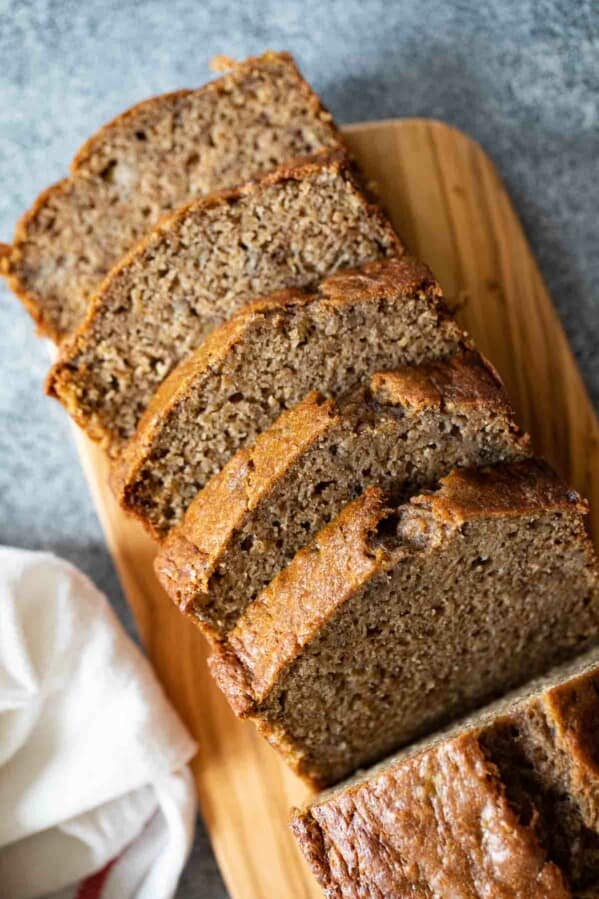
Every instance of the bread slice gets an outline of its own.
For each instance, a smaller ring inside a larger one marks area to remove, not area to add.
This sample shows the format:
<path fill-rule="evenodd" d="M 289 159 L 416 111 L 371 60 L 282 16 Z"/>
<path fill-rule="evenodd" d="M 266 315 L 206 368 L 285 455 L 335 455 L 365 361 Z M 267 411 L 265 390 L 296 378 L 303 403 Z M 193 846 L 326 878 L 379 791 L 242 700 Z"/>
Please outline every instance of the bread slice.
<path fill-rule="evenodd" d="M 102 128 L 80 149 L 71 165 L 71 176 L 43 193 L 18 224 L 12 249 L 4 265 L 12 289 L 20 296 L 43 334 L 59 340 L 83 320 L 88 302 L 109 270 L 166 213 L 197 197 L 234 186 L 298 157 L 341 146 L 341 139 L 330 116 L 302 77 L 289 53 L 268 53 L 235 66 L 226 76 L 194 91 L 184 90 L 153 98 L 137 105 Z"/>
<path fill-rule="evenodd" d="M 478 354 L 472 352 L 372 376 L 369 385 L 336 402 L 315 392 L 283 415 L 249 447 L 243 447 L 194 499 L 180 525 L 170 532 L 154 565 L 160 581 L 181 610 L 191 614 L 212 637 L 223 638 L 256 595 L 311 537 L 369 485 L 378 483 L 396 500 L 405 499 L 417 489 L 434 483 L 453 468 L 514 460 L 529 454 L 529 441 L 519 430 L 498 375 Z"/>
<path fill-rule="evenodd" d="M 162 538 L 181 518 L 196 494 L 239 448 L 262 432 L 285 410 L 300 402 L 309 390 L 317 388 L 327 396 L 347 392 L 375 370 L 457 353 L 467 345 L 467 339 L 442 303 L 440 288 L 427 267 L 413 259 L 404 257 L 393 261 L 372 263 L 356 271 L 340 273 L 324 281 L 312 292 L 291 291 L 275 294 L 249 306 L 212 335 L 191 358 L 185 361 L 160 388 L 133 438 L 116 464 L 112 482 L 116 497 L 126 510 L 137 516 L 154 535 Z"/>
<path fill-rule="evenodd" d="M 224 644 L 218 644 L 210 666 L 237 714 L 251 717 L 297 772 L 318 785 L 333 783 L 440 725 L 575 654 L 599 636 L 599 593 L 596 563 L 584 525 L 585 504 L 541 462 L 528 461 L 451 473 L 435 493 L 420 495 L 401 507 L 389 508 L 380 488 L 371 488 L 341 512 L 248 607 Z"/>
<path fill-rule="evenodd" d="M 338 269 L 402 253 L 401 245 L 380 208 L 365 198 L 344 156 L 327 156 L 278 171 L 238 189 L 195 202 L 167 218 L 110 274 L 91 304 L 86 320 L 64 349 L 48 380 L 47 391 L 58 398 L 89 435 L 118 453 L 121 443 L 131 436 L 154 391 L 175 365 L 197 348 L 210 330 L 250 299 L 279 289 L 316 284 L 320 278 Z"/>
<path fill-rule="evenodd" d="M 317 798 L 295 813 L 291 825 L 301 848 L 328 897 L 355 899 L 368 896 L 390 899 L 444 897 L 521 897 L 541 899 L 599 894 L 599 653 L 594 652 L 484 709 L 481 713 L 396 755 L 374 769 Z"/>

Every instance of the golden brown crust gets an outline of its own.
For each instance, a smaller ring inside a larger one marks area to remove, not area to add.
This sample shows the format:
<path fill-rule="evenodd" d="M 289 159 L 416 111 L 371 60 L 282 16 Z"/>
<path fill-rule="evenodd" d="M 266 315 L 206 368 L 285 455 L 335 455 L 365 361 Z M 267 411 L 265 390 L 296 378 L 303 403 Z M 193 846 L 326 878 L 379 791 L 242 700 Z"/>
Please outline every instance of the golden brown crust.
<path fill-rule="evenodd" d="M 408 255 L 404 255 L 401 245 L 397 242 L 398 255 L 389 259 L 383 259 L 368 263 L 356 269 L 345 269 L 335 273 L 324 279 L 315 292 L 333 306 L 342 306 L 359 298 L 365 301 L 375 301 L 383 296 L 398 298 L 404 296 L 410 296 L 418 291 L 433 287 L 435 297 L 441 301 L 442 291 L 429 267 L 418 259 Z"/>
<path fill-rule="evenodd" d="M 459 526 L 464 522 L 482 515 L 486 517 L 532 514 L 538 511 L 557 511 L 561 509 L 586 514 L 589 505 L 573 490 L 563 483 L 546 463 L 538 459 L 527 459 L 507 466 L 497 466 L 455 471 L 441 480 L 441 488 L 433 494 L 420 496 L 412 500 L 410 505 L 415 509 L 428 511 L 438 522 Z"/>
<path fill-rule="evenodd" d="M 193 607 L 207 600 L 210 581 L 220 559 L 230 544 L 236 531 L 249 513 L 298 458 L 324 433 L 340 420 L 335 411 L 335 403 L 314 391 L 295 407 L 283 413 L 271 428 L 259 435 L 254 444 L 237 452 L 223 469 L 209 481 L 190 506 L 182 523 L 169 533 L 154 563 L 155 571 L 162 585 L 181 611 L 193 613 Z"/>
<path fill-rule="evenodd" d="M 556 736 L 568 746 L 568 754 L 579 760 L 581 765 L 592 771 L 599 780 L 599 674 L 596 670 L 589 673 L 582 674 L 564 684 L 557 685 L 548 691 L 545 697 L 545 704 L 554 725 Z"/>
<path fill-rule="evenodd" d="M 348 788 L 331 800 L 313 803 L 307 810 L 295 813 L 291 827 L 327 896 L 354 899 L 369 895 L 386 899 L 447 897 L 509 899 L 526 896 L 532 899 L 565 899 L 571 895 L 561 873 L 540 844 L 532 826 L 523 824 L 508 802 L 496 768 L 486 758 L 474 734 L 464 734 L 451 741 L 389 769 L 367 783 Z"/>
<path fill-rule="evenodd" d="M 485 406 L 501 412 L 509 411 L 511 406 L 500 377 L 490 362 L 474 350 L 441 360 L 433 360 L 418 366 L 407 366 L 396 371 L 376 373 L 372 378 L 371 389 L 374 397 L 387 404 L 400 405 L 414 412 L 430 407 L 447 408 L 474 406 Z"/>
<path fill-rule="evenodd" d="M 94 155 L 121 130 L 127 132 L 136 127 L 142 127 L 144 120 L 161 106 L 171 104 L 199 94 L 226 93 L 232 77 L 239 77 L 266 63 L 278 60 L 293 69 L 299 85 L 305 94 L 307 108 L 324 123 L 330 122 L 331 145 L 342 147 L 341 138 L 331 116 L 301 74 L 292 56 L 285 52 L 268 51 L 263 54 L 235 64 L 227 74 L 196 89 L 179 90 L 149 98 L 133 106 L 104 125 L 80 147 L 70 164 L 70 176 L 43 191 L 18 221 L 10 252 L 5 253 L 0 273 L 6 277 L 10 289 L 24 304 L 37 326 L 37 332 L 59 343 L 66 337 L 48 318 L 43 299 L 38 293 L 26 287 L 19 270 L 19 264 L 22 253 L 21 246 L 27 241 L 29 227 L 44 209 L 49 201 L 58 195 L 69 191 L 78 177 L 94 177 L 97 173 L 92 166 Z"/>
<path fill-rule="evenodd" d="M 554 741 L 570 764 L 570 790 L 578 799 L 585 825 L 595 831 L 599 817 L 599 669 L 595 668 L 550 689 L 542 698 L 546 719 L 550 722 Z"/>

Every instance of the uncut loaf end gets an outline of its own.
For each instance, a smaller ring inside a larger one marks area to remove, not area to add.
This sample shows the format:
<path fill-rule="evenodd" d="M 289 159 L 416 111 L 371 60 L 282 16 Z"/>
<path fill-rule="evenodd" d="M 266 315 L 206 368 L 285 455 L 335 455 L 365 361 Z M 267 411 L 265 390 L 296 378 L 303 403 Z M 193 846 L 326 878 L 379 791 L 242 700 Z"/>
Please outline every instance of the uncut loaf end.
<path fill-rule="evenodd" d="M 595 651 L 521 689 L 455 726 L 411 747 L 351 781 L 320 796 L 295 813 L 291 825 L 300 846 L 329 899 L 361 899 L 366 896 L 400 899 L 407 896 L 417 899 L 481 896 L 530 899 L 590 898 L 599 895 L 599 654 Z"/>
<path fill-rule="evenodd" d="M 344 154 L 328 154 L 276 171 L 242 187 L 195 202 L 162 221 L 111 273 L 92 302 L 85 322 L 65 345 L 47 380 L 47 392 L 59 399 L 79 425 L 116 455 L 133 432 L 156 389 L 173 368 L 199 346 L 210 331 L 248 301 L 278 289 L 311 286 L 335 270 L 402 254 L 403 248 L 379 206 L 365 197 Z"/>
<path fill-rule="evenodd" d="M 403 506 L 389 507 L 379 488 L 369 488 L 302 550 L 246 610 L 224 644 L 218 644 L 210 662 L 214 675 L 237 713 L 251 718 L 296 771 L 313 783 L 327 785 L 337 781 L 416 738 L 578 653 L 599 638 L 599 585 L 596 560 L 582 519 L 587 506 L 540 461 L 524 461 L 451 473 L 434 493 L 423 493 Z"/>
<path fill-rule="evenodd" d="M 99 130 L 78 152 L 71 165 L 71 176 L 45 191 L 18 223 L 12 247 L 8 251 L 2 265 L 11 289 L 21 298 L 43 334 L 60 341 L 83 320 L 89 300 L 112 267 L 165 214 L 197 197 L 241 184 L 292 159 L 341 146 L 341 139 L 331 117 L 302 77 L 290 54 L 269 52 L 236 65 L 225 76 L 197 90 L 184 90 L 156 97 L 136 105 Z"/>
<path fill-rule="evenodd" d="M 343 272 L 326 279 L 314 290 L 280 292 L 248 306 L 208 338 L 198 351 L 173 372 L 157 393 L 135 435 L 115 465 L 111 482 L 118 501 L 160 539 L 179 521 L 198 492 L 240 447 L 251 441 L 283 412 L 302 400 L 308 391 L 317 388 L 326 396 L 335 396 L 350 390 L 376 370 L 452 355 L 469 347 L 468 340 L 443 305 L 440 288 L 427 267 L 410 257 L 370 264 L 356 270 Z"/>

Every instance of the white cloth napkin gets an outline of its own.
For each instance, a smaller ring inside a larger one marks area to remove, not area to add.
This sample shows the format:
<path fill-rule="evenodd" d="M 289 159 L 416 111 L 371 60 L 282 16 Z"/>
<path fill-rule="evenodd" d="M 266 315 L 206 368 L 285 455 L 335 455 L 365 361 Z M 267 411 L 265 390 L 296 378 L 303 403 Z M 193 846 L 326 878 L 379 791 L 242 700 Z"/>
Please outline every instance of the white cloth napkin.
<path fill-rule="evenodd" d="M 25 899 L 57 893 L 62 897 L 117 899 L 164 899 L 173 896 L 193 839 L 196 809 L 195 792 L 187 763 L 195 753 L 195 744 L 170 706 L 148 663 L 126 634 L 101 593 L 72 565 L 51 555 L 0 547 L 0 899 Z"/>

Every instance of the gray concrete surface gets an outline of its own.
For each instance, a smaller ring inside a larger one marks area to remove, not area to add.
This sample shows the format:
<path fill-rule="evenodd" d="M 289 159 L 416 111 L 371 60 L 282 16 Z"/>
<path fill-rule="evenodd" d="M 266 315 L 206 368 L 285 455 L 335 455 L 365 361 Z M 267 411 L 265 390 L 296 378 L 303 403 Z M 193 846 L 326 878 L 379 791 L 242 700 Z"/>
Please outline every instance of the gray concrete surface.
<path fill-rule="evenodd" d="M 179 87 L 198 85 L 209 77 L 208 59 L 222 52 L 240 58 L 268 47 L 291 49 L 310 80 L 340 122 L 410 115 L 433 116 L 455 124 L 479 140 L 494 159 L 512 195 L 595 402 L 599 399 L 598 308 L 599 257 L 597 225 L 599 50 L 597 8 L 588 0 L 499 0 L 495 3 L 399 0 L 282 0 L 133 2 L 108 0 L 27 0 L 0 0 L 0 240 L 10 240 L 16 219 L 43 187 L 65 175 L 68 161 L 81 142 L 103 122 L 142 97 Z M 36 339 L 25 312 L 2 286 L 0 290 L 0 542 L 54 550 L 81 566 L 110 597 L 128 628 L 132 626 L 74 450 L 65 415 L 55 403 L 43 397 L 41 387 L 48 364 L 47 347 Z M 179 898 L 225 896 L 201 823 L 194 851 L 178 891 Z"/>

